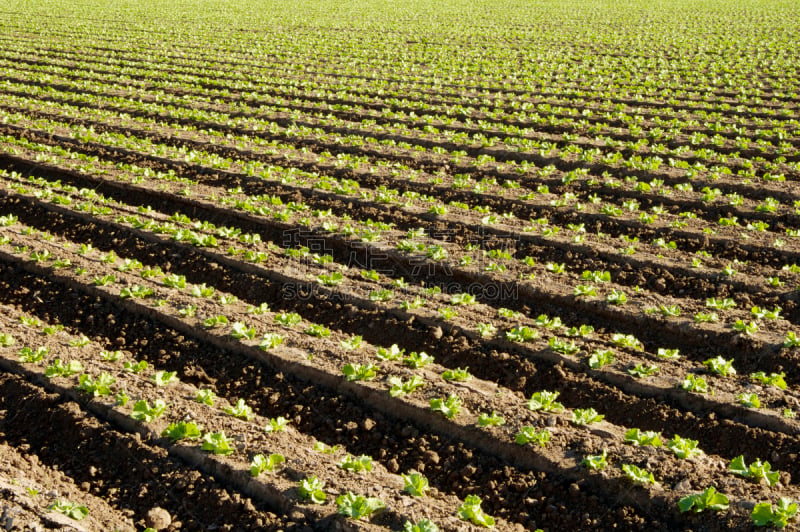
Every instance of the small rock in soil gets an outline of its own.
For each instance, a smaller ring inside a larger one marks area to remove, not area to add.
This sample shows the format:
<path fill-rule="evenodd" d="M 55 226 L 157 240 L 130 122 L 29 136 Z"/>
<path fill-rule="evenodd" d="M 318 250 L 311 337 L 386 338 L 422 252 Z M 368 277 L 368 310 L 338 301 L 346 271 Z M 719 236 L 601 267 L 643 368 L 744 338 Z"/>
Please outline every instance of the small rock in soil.
<path fill-rule="evenodd" d="M 440 460 L 439 456 L 435 451 L 429 450 L 424 453 L 424 458 L 434 464 L 438 464 Z"/>
<path fill-rule="evenodd" d="M 159 507 L 154 507 L 147 512 L 146 521 L 147 526 L 156 530 L 162 530 L 168 528 L 172 521 L 170 514 L 165 510 Z"/>

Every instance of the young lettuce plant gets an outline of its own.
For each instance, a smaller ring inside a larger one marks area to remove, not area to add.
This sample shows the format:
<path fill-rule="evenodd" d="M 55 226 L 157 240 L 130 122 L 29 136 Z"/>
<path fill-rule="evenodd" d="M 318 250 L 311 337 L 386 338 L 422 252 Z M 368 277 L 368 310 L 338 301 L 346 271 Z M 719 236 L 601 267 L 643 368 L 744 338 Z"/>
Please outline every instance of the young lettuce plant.
<path fill-rule="evenodd" d="M 739 403 L 744 406 L 757 409 L 761 407 L 759 396 L 755 393 L 750 393 L 745 392 L 737 394 L 736 398 Z"/>
<path fill-rule="evenodd" d="M 607 465 L 607 451 L 604 449 L 600 455 L 588 455 L 582 460 L 581 465 L 593 470 L 600 470 L 604 469 Z"/>
<path fill-rule="evenodd" d="M 377 511 L 385 508 L 385 504 L 379 498 L 370 498 L 355 494 L 348 491 L 347 493 L 340 495 L 336 498 L 337 508 L 338 515 L 344 515 L 353 519 L 359 519 L 363 517 L 368 517 Z"/>
<path fill-rule="evenodd" d="M 263 472 L 273 472 L 276 466 L 286 461 L 284 456 L 280 454 L 274 453 L 267 456 L 260 454 L 256 454 L 253 458 L 250 465 L 250 472 L 251 476 L 256 477 Z"/>
<path fill-rule="evenodd" d="M 594 408 L 588 408 L 586 409 L 577 409 L 573 410 L 572 418 L 571 420 L 573 424 L 581 426 L 596 422 L 602 421 L 604 419 L 604 415 L 599 414 Z"/>
<path fill-rule="evenodd" d="M 360 335 L 356 335 L 346 340 L 340 341 L 340 345 L 343 349 L 348 350 L 354 350 L 358 349 L 362 346 L 363 342 L 363 337 Z"/>
<path fill-rule="evenodd" d="M 692 374 L 688 374 L 679 386 L 686 391 L 697 393 L 707 393 L 709 390 L 708 385 L 706 381 L 703 377 Z"/>
<path fill-rule="evenodd" d="M 478 418 L 478 424 L 480 427 L 495 426 L 500 426 L 505 424 L 505 419 L 494 411 L 490 413 L 481 413 Z"/>
<path fill-rule="evenodd" d="M 14 338 L 10 334 L 4 333 L 0 333 L 0 347 L 9 347 L 15 344 L 16 342 Z"/>
<path fill-rule="evenodd" d="M 430 406 L 431 410 L 440 412 L 449 419 L 453 419 L 459 412 L 461 407 L 462 401 L 458 396 L 451 394 L 446 399 L 438 398 L 432 398 L 430 401 Z"/>
<path fill-rule="evenodd" d="M 742 454 L 731 461 L 729 468 L 731 472 L 737 475 L 754 480 L 759 483 L 763 478 L 771 487 L 780 481 L 780 471 L 771 471 L 771 466 L 769 462 L 763 462 L 759 459 L 757 459 L 747 467 Z"/>
<path fill-rule="evenodd" d="M 112 395 L 111 387 L 117 380 L 111 375 L 105 372 L 102 372 L 95 381 L 89 374 L 82 374 L 79 378 L 79 382 L 77 389 L 93 395 L 94 397 Z"/>
<path fill-rule="evenodd" d="M 727 360 L 720 356 L 704 361 L 703 364 L 708 368 L 710 372 L 724 377 L 731 375 L 736 375 L 736 370 L 732 367 L 733 359 Z"/>
<path fill-rule="evenodd" d="M 272 418 L 268 419 L 268 423 L 265 427 L 265 431 L 269 433 L 279 432 L 285 430 L 288 426 L 289 420 L 282 416 L 278 416 L 277 418 Z"/>
<path fill-rule="evenodd" d="M 684 497 L 679 500 L 678 505 L 681 512 L 692 511 L 696 513 L 702 512 L 708 509 L 716 511 L 726 510 L 729 505 L 729 500 L 724 494 L 718 493 L 714 487 L 708 487 L 702 492 Z"/>
<path fill-rule="evenodd" d="M 115 351 L 107 351 L 103 350 L 105 351 L 100 351 L 100 358 L 105 361 L 112 362 L 117 361 L 123 357 L 122 352 L 117 350 Z"/>
<path fill-rule="evenodd" d="M 179 380 L 177 377 L 177 372 L 173 371 L 165 371 L 161 370 L 155 372 L 153 376 L 153 382 L 158 386 L 167 386 L 174 383 L 178 382 Z"/>
<path fill-rule="evenodd" d="M 172 423 L 162 431 L 161 436 L 169 438 L 174 443 L 184 439 L 195 440 L 201 438 L 201 428 L 194 422 L 188 422 L 182 421 L 180 422 Z"/>
<path fill-rule="evenodd" d="M 20 349 L 19 354 L 19 361 L 23 363 L 36 363 L 42 361 L 45 356 L 49 353 L 49 348 L 41 346 L 35 349 L 35 350 L 29 347 L 24 347 Z"/>
<path fill-rule="evenodd" d="M 506 338 L 511 341 L 521 343 L 532 341 L 538 338 L 539 332 L 526 326 L 517 326 L 506 332 Z"/>
<path fill-rule="evenodd" d="M 412 523 L 411 521 L 407 521 L 404 523 L 403 532 L 439 532 L 440 529 L 438 527 L 434 522 L 428 519 L 422 519 L 416 523 Z"/>
<path fill-rule="evenodd" d="M 216 316 L 212 316 L 207 318 L 203 321 L 203 327 L 210 329 L 216 327 L 220 325 L 226 325 L 230 322 L 227 317 L 223 315 Z"/>
<path fill-rule="evenodd" d="M 557 412 L 561 411 L 565 408 L 561 403 L 556 401 L 560 394 L 558 391 L 552 392 L 544 390 L 539 392 L 534 392 L 527 404 L 528 408 L 533 411 L 552 412 Z"/>
<path fill-rule="evenodd" d="M 427 365 L 434 362 L 434 357 L 429 355 L 424 352 L 411 352 L 408 356 L 403 358 L 403 363 L 407 366 L 413 369 L 418 369 Z"/>
<path fill-rule="evenodd" d="M 774 386 L 782 390 L 785 390 L 787 386 L 785 379 L 785 372 L 778 373 L 772 373 L 768 375 L 762 371 L 751 373 L 750 378 L 759 382 L 765 386 Z"/>
<path fill-rule="evenodd" d="M 631 464 L 623 464 L 622 469 L 625 475 L 631 480 L 637 483 L 645 484 L 649 483 L 656 484 L 655 479 L 652 473 L 642 468 Z"/>
<path fill-rule="evenodd" d="M 45 369 L 45 375 L 47 378 L 62 377 L 68 377 L 74 374 L 82 372 L 84 368 L 80 362 L 75 360 L 64 363 L 59 359 L 55 359 L 55 361 Z"/>
<path fill-rule="evenodd" d="M 675 435 L 671 440 L 667 441 L 666 446 L 673 452 L 675 456 L 681 459 L 688 459 L 697 456 L 703 456 L 703 451 L 697 448 L 698 444 L 698 440 L 693 440 Z"/>
<path fill-rule="evenodd" d="M 248 420 L 252 419 L 255 415 L 251 407 L 250 407 L 245 403 L 244 399 L 238 399 L 237 403 L 233 406 L 224 407 L 223 411 L 228 414 L 239 419 Z"/>
<path fill-rule="evenodd" d="M 627 371 L 629 374 L 637 378 L 649 377 L 655 374 L 660 368 L 656 365 L 651 365 L 645 366 L 642 362 L 632 368 L 628 368 Z"/>
<path fill-rule="evenodd" d="M 127 372 L 134 373 L 139 373 L 146 369 L 149 365 L 147 361 L 143 360 L 138 362 L 125 361 L 123 364 L 123 370 Z"/>
<path fill-rule="evenodd" d="M 469 380 L 472 376 L 469 372 L 467 367 L 463 368 L 457 368 L 453 370 L 449 369 L 444 371 L 441 376 L 444 380 L 448 381 L 452 381 L 463 382 Z"/>
<path fill-rule="evenodd" d="M 257 335 L 257 331 L 253 326 L 249 327 L 243 322 L 235 322 L 231 325 L 232 329 L 230 335 L 232 338 L 242 340 L 246 339 L 253 340 Z"/>
<path fill-rule="evenodd" d="M 481 499 L 476 495 L 468 495 L 465 499 L 464 503 L 458 508 L 458 515 L 460 519 L 469 521 L 478 526 L 489 528 L 495 527 L 495 519 L 484 512 L 481 508 Z"/>
<path fill-rule="evenodd" d="M 284 342 L 284 337 L 279 334 L 275 333 L 265 333 L 259 345 L 259 348 L 265 351 L 276 348 Z"/>
<path fill-rule="evenodd" d="M 538 431 L 532 426 L 523 426 L 515 437 L 515 442 L 519 445 L 525 445 L 529 443 L 536 443 L 543 447 L 549 442 L 551 435 L 547 429 L 543 429 Z"/>
<path fill-rule="evenodd" d="M 375 379 L 377 375 L 377 371 L 379 370 L 378 366 L 370 363 L 362 365 L 363 364 L 347 364 L 341 369 L 347 381 L 356 381 L 363 380 L 367 381 Z"/>
<path fill-rule="evenodd" d="M 167 405 L 162 399 L 156 399 L 152 406 L 145 400 L 140 400 L 135 403 L 131 415 L 133 419 L 147 423 L 151 422 L 162 415 L 166 411 Z"/>
<path fill-rule="evenodd" d="M 327 495 L 324 490 L 324 482 L 315 476 L 312 476 L 300 481 L 298 488 L 298 494 L 301 500 L 307 500 L 315 504 L 323 504 L 327 499 Z"/>
<path fill-rule="evenodd" d="M 212 390 L 208 389 L 200 389 L 197 393 L 195 399 L 199 402 L 207 405 L 208 406 L 213 406 L 216 398 L 216 394 Z"/>
<path fill-rule="evenodd" d="M 367 455 L 362 455 L 357 457 L 347 454 L 341 462 L 337 464 L 340 469 L 355 473 L 359 473 L 362 471 L 371 472 L 373 467 L 372 458 Z"/>
<path fill-rule="evenodd" d="M 751 518 L 754 524 L 759 527 L 768 526 L 776 528 L 783 528 L 787 526 L 789 521 L 795 517 L 798 512 L 798 504 L 793 502 L 787 498 L 781 497 L 776 508 L 770 502 L 757 503 L 751 514 Z"/>
<path fill-rule="evenodd" d="M 202 439 L 201 449 L 204 451 L 210 452 L 217 455 L 229 455 L 235 452 L 230 440 L 226 436 L 224 432 L 216 432 L 214 433 L 206 433 Z"/>
<path fill-rule="evenodd" d="M 53 510 L 62 514 L 74 520 L 83 520 L 89 515 L 89 511 L 87 507 L 76 503 L 58 500 L 47 507 L 48 510 Z"/>
<path fill-rule="evenodd" d="M 590 368 L 593 369 L 599 369 L 608 364 L 612 363 L 615 359 L 613 351 L 609 350 L 601 350 L 599 349 L 594 351 L 587 361 Z"/>
<path fill-rule="evenodd" d="M 398 377 L 391 377 L 388 382 L 391 386 L 389 392 L 392 397 L 397 397 L 408 394 L 425 385 L 424 381 L 421 377 L 414 375 L 409 380 L 404 381 Z"/>
<path fill-rule="evenodd" d="M 377 350 L 376 355 L 379 360 L 384 361 L 399 360 L 403 355 L 405 350 L 400 348 L 397 344 L 392 344 L 392 346 L 388 348 L 380 347 Z"/>
<path fill-rule="evenodd" d="M 652 431 L 641 431 L 637 428 L 632 428 L 627 430 L 624 437 L 624 441 L 627 443 L 631 443 L 636 446 L 649 446 L 660 447 L 662 444 L 659 433 Z"/>
<path fill-rule="evenodd" d="M 430 488 L 428 479 L 420 473 L 412 471 L 407 474 L 401 474 L 404 483 L 404 487 L 403 491 L 415 497 L 423 497 Z"/>

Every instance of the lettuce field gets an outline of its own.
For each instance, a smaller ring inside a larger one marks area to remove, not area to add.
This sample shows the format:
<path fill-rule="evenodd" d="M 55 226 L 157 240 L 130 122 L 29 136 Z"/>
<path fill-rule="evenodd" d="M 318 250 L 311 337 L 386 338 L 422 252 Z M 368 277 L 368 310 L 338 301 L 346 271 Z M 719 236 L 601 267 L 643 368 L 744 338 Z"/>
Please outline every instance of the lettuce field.
<path fill-rule="evenodd" d="M 127 2 L 8 0 L 0 8 L 0 530 L 241 531 L 706 530 L 795 527 L 800 499 L 800 85 L 800 5 L 790 1 L 409 0 L 403 1 L 180 0 Z"/>

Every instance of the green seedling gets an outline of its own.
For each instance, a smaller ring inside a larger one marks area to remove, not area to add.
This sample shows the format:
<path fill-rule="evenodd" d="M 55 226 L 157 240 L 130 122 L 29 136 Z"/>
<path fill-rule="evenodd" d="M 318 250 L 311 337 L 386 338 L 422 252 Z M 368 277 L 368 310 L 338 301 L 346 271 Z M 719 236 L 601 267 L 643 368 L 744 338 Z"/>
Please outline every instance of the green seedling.
<path fill-rule="evenodd" d="M 443 372 L 441 376 L 444 380 L 449 381 L 456 381 L 461 382 L 466 381 L 472 378 L 472 375 L 468 372 L 468 367 L 463 368 L 457 368 L 453 370 L 448 369 Z"/>
<path fill-rule="evenodd" d="M 363 517 L 368 517 L 377 511 L 385 508 L 385 504 L 378 498 L 368 498 L 360 495 L 356 495 L 348 491 L 348 492 L 336 498 L 337 508 L 338 515 L 344 515 L 353 519 L 359 519 Z"/>
<path fill-rule="evenodd" d="M 556 401 L 560 394 L 560 392 L 541 391 L 532 393 L 531 399 L 527 403 L 528 408 L 534 411 L 553 412 L 563 411 L 564 407 L 561 403 Z"/>
<path fill-rule="evenodd" d="M 336 465 L 342 469 L 351 472 L 358 473 L 362 471 L 371 472 L 373 467 L 372 458 L 366 455 L 362 455 L 357 457 L 347 454 L 341 462 Z"/>
<path fill-rule="evenodd" d="M 392 397 L 397 397 L 408 394 L 425 385 L 424 381 L 421 377 L 414 375 L 409 380 L 404 381 L 398 377 L 391 377 L 388 382 L 391 386 L 389 392 Z"/>
<path fill-rule="evenodd" d="M 267 456 L 260 454 L 256 454 L 253 458 L 250 465 L 250 472 L 251 476 L 256 477 L 264 472 L 273 472 L 276 466 L 286 461 L 285 457 L 280 454 L 274 453 Z"/>
<path fill-rule="evenodd" d="M 275 333 L 265 333 L 259 345 L 259 348 L 265 351 L 275 348 L 279 346 L 284 342 L 284 338 L 282 335 Z"/>
<path fill-rule="evenodd" d="M 68 377 L 74 374 L 82 372 L 84 368 L 80 362 L 75 360 L 64 363 L 59 359 L 55 359 L 53 363 L 45 369 L 45 375 L 47 378 L 62 377 Z"/>
<path fill-rule="evenodd" d="M 602 421 L 604 419 L 604 415 L 600 415 L 594 408 L 589 408 L 585 409 L 577 409 L 573 410 L 572 418 L 571 420 L 573 424 L 580 426 Z"/>
<path fill-rule="evenodd" d="M 139 373 L 148 368 L 148 362 L 143 360 L 135 363 L 134 362 L 126 361 L 123 364 L 123 370 L 128 372 L 135 373 Z"/>
<path fill-rule="evenodd" d="M 342 372 L 345 376 L 346 380 L 351 381 L 357 381 L 364 380 L 368 381 L 376 378 L 379 369 L 376 365 L 369 363 L 371 364 L 347 364 L 342 368 Z"/>
<path fill-rule="evenodd" d="M 780 481 L 780 471 L 771 471 L 771 466 L 769 462 L 763 462 L 758 458 L 748 466 L 744 460 L 743 455 L 740 455 L 731 461 L 729 468 L 731 472 L 737 475 L 754 480 L 758 482 L 765 480 L 770 487 L 776 484 Z"/>
<path fill-rule="evenodd" d="M 151 422 L 162 415 L 165 411 L 167 406 L 165 402 L 160 399 L 156 399 L 152 406 L 145 400 L 140 400 L 135 403 L 133 409 L 131 416 L 133 419 L 147 423 Z"/>
<path fill-rule="evenodd" d="M 306 500 L 316 504 L 322 504 L 327 500 L 327 495 L 324 490 L 324 482 L 314 476 L 308 478 L 300 481 L 298 488 L 298 494 L 301 500 Z"/>
<path fill-rule="evenodd" d="M 285 430 L 289 424 L 289 420 L 282 416 L 277 417 L 268 419 L 268 423 L 265 427 L 265 431 L 269 433 L 279 432 Z"/>
<path fill-rule="evenodd" d="M 173 371 L 166 371 L 160 370 L 155 372 L 152 379 L 156 386 L 166 386 L 175 383 L 179 382 L 179 379 L 177 377 L 177 372 Z"/>
<path fill-rule="evenodd" d="M 29 347 L 23 347 L 19 352 L 19 361 L 23 363 L 36 363 L 42 361 L 45 356 L 49 353 L 49 348 L 42 346 L 35 349 L 35 350 Z"/>
<path fill-rule="evenodd" d="M 588 455 L 582 460 L 581 465 L 593 470 L 600 470 L 604 469 L 607 465 L 607 451 L 604 449 L 601 455 Z"/>
<path fill-rule="evenodd" d="M 476 525 L 488 528 L 492 528 L 495 524 L 495 519 L 484 512 L 481 508 L 481 499 L 476 495 L 468 495 L 465 499 L 464 503 L 458 508 L 458 515 L 460 519 L 469 521 Z"/>
<path fill-rule="evenodd" d="M 52 510 L 60 513 L 72 519 L 77 521 L 85 519 L 89 514 L 88 507 L 67 501 L 58 500 L 47 507 L 48 510 Z"/>
<path fill-rule="evenodd" d="M 198 440 L 201 436 L 201 429 L 195 422 L 191 422 L 180 421 L 182 422 L 172 423 L 162 431 L 161 436 L 169 438 L 173 443 L 184 439 L 193 440 Z"/>
<path fill-rule="evenodd" d="M 413 471 L 408 474 L 401 474 L 404 484 L 403 491 L 415 497 L 423 497 L 430 488 L 428 478 L 417 472 Z"/>
<path fill-rule="evenodd" d="M 698 440 L 693 440 L 675 435 L 671 440 L 667 441 L 666 445 L 674 454 L 677 458 L 686 459 L 704 455 L 703 451 L 697 448 L 698 444 Z"/>
<path fill-rule="evenodd" d="M 480 427 L 495 426 L 500 426 L 505 424 L 505 419 L 494 411 L 490 413 L 481 413 L 478 418 L 478 424 Z"/>
<path fill-rule="evenodd" d="M 430 407 L 432 411 L 440 412 L 449 419 L 453 419 L 457 415 L 460 410 L 462 402 L 458 396 L 451 394 L 446 399 L 438 398 L 432 398 L 430 401 Z"/>
<path fill-rule="evenodd" d="M 223 411 L 228 414 L 239 419 L 248 420 L 252 419 L 255 415 L 251 407 L 248 406 L 243 399 L 239 398 L 234 406 L 223 407 Z"/>
<path fill-rule="evenodd" d="M 378 359 L 384 361 L 397 360 L 401 358 L 405 351 L 406 350 L 399 348 L 398 344 L 393 344 L 390 348 L 379 347 L 377 350 L 376 355 Z"/>
<path fill-rule="evenodd" d="M 203 451 L 210 452 L 216 455 L 229 455 L 235 452 L 230 440 L 226 436 L 224 432 L 215 432 L 213 433 L 207 433 L 203 436 L 202 441 L 201 448 Z"/>
<path fill-rule="evenodd" d="M 515 443 L 521 445 L 525 445 L 528 443 L 536 443 L 543 447 L 550 441 L 551 434 L 546 428 L 538 431 L 532 426 L 523 426 L 515 437 Z"/>
<path fill-rule="evenodd" d="M 692 511 L 696 513 L 702 512 L 708 509 L 716 511 L 726 510 L 729 505 L 729 500 L 725 495 L 718 493 L 714 487 L 708 487 L 702 492 L 684 497 L 679 500 L 678 505 L 681 512 Z"/>
<path fill-rule="evenodd" d="M 655 484 L 655 479 L 652 473 L 642 468 L 631 464 L 623 464 L 622 469 L 625 475 L 631 480 L 637 483 L 646 484 L 650 483 Z"/>
<path fill-rule="evenodd" d="M 776 528 L 783 528 L 787 526 L 789 521 L 793 519 L 798 513 L 798 504 L 793 502 L 787 498 L 781 497 L 776 508 L 770 502 L 757 503 L 751 514 L 751 518 L 756 527 L 769 526 Z"/>
<path fill-rule="evenodd" d="M 662 442 L 658 433 L 654 431 L 641 431 L 637 428 L 632 428 L 627 430 L 624 436 L 624 442 L 631 443 L 637 446 L 648 446 L 661 447 Z"/>
<path fill-rule="evenodd" d="M 404 523 L 403 532 L 439 532 L 440 530 L 436 524 L 432 521 L 428 519 L 422 519 L 416 523 L 412 523 L 411 521 L 407 521 Z"/>
<path fill-rule="evenodd" d="M 403 358 L 403 363 L 407 366 L 413 369 L 418 369 L 423 367 L 434 362 L 434 357 L 429 355 L 424 352 L 411 352 L 409 355 Z"/>
<path fill-rule="evenodd" d="M 208 389 L 202 389 L 197 392 L 195 399 L 199 402 L 205 404 L 209 406 L 213 406 L 216 395 L 212 390 Z"/>
<path fill-rule="evenodd" d="M 92 394 L 94 397 L 112 395 L 111 387 L 117 380 L 111 375 L 103 371 L 95 381 L 89 374 L 84 374 L 79 377 L 79 383 L 76 389 Z"/>

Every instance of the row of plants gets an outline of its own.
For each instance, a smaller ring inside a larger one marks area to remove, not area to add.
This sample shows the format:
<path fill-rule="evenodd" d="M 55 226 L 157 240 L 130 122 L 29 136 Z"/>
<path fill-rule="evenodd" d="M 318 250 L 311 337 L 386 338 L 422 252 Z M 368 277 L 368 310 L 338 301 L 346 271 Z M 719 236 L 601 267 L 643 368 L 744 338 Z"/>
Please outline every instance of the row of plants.
<path fill-rule="evenodd" d="M 253 340 L 258 334 L 252 325 L 248 326 L 242 321 L 231 319 L 223 314 L 236 299 L 230 294 L 220 294 L 219 299 L 220 308 L 206 309 L 209 318 L 198 317 L 205 328 L 214 328 L 232 323 L 230 335 L 242 341 Z M 434 358 L 424 353 L 414 353 L 405 357 L 401 348 L 393 346 L 389 348 L 377 348 L 377 356 L 383 366 L 390 360 L 402 361 L 404 365 L 414 367 L 427 366 Z M 377 364 L 351 361 L 341 366 L 341 370 L 347 380 L 374 380 L 380 370 Z M 456 417 L 463 400 L 445 389 L 446 400 L 438 396 L 431 398 L 431 408 L 442 412 L 448 417 Z M 390 395 L 401 396 L 410 393 L 427 383 L 423 378 L 416 376 L 409 380 L 393 377 L 388 379 Z M 163 306 L 171 298 L 159 297 L 154 288 L 145 288 L 136 289 L 124 289 L 119 293 L 124 297 L 154 297 L 159 306 Z M 711 372 L 726 376 L 734 374 L 731 362 L 718 357 L 705 363 Z M 591 368 L 600 368 L 612 360 L 614 356 L 611 350 L 597 350 L 587 361 Z M 355 351 L 369 349 L 360 337 L 340 337 L 338 341 L 343 351 Z M 472 378 L 465 368 L 435 370 L 446 381 L 457 381 Z M 274 315 L 274 321 L 289 328 L 299 326 L 301 319 L 299 315 L 282 312 Z M 273 349 L 282 344 L 285 337 L 278 333 L 268 331 L 260 345 L 261 349 Z M 197 305 L 171 301 L 176 313 L 185 317 L 195 317 Z M 332 332 L 319 325 L 312 324 L 302 328 L 305 334 L 317 337 L 330 337 Z M 164 285 L 177 289 L 185 287 L 185 279 L 176 275 L 165 275 L 162 281 Z M 756 377 L 761 377 L 762 384 L 770 384 L 779 388 L 786 386 L 780 375 L 767 375 L 762 372 Z M 705 382 L 703 378 L 690 375 L 684 382 L 684 389 L 700 391 Z M 217 292 L 211 287 L 203 286 L 190 289 L 192 297 L 213 297 Z M 560 320 L 540 316 L 537 320 L 542 328 L 560 329 Z M 117 282 L 126 282 L 111 275 L 95 278 L 94 285 L 105 286 Z M 653 366 L 646 367 L 640 364 L 628 372 L 641 377 L 654 373 Z M 547 343 L 551 349 L 566 354 L 575 354 L 563 350 L 561 342 L 554 337 Z M 528 333 L 532 336 L 537 332 L 527 327 L 515 327 L 507 337 Z M 478 425 L 483 417 L 485 423 L 492 424 L 499 415 L 494 412 L 479 415 Z M 662 359 L 674 358 L 679 355 L 673 350 L 660 350 L 659 355 Z M 743 394 L 741 401 L 746 396 L 750 406 L 759 399 L 753 394 Z M 130 261 L 126 261 L 118 268 L 136 272 L 136 267 L 130 268 Z M 249 308 L 254 313 L 266 312 L 263 306 Z M 637 342 L 618 334 L 620 346 L 623 340 Z M 109 257 L 105 255 L 100 257 L 101 262 L 108 262 Z M 685 385 L 686 381 L 692 381 L 693 387 L 689 388 Z"/>
<path fill-rule="evenodd" d="M 723 270 L 722 274 L 727 277 L 732 277 L 740 273 L 739 270 L 743 266 L 741 262 L 737 264 L 729 263 L 720 269 Z M 543 226 L 540 224 L 532 224 L 530 228 L 535 228 L 542 227 L 541 232 L 545 232 L 549 235 L 557 235 L 558 226 L 551 227 L 548 225 Z M 767 283 L 771 283 L 774 286 L 780 286 L 783 281 L 777 276 L 768 276 Z M 253 212 L 256 208 L 252 202 L 242 203 L 240 208 Z M 703 258 L 697 257 L 691 260 L 692 265 L 696 268 L 703 266 Z M 576 238 L 585 238 L 584 233 L 580 232 L 579 224 L 572 224 L 577 232 Z M 629 245 L 625 248 L 621 248 L 628 252 L 632 251 L 636 252 L 636 244 Z M 546 236 L 550 240 L 560 240 L 558 237 Z M 636 242 L 636 237 L 628 237 L 629 241 Z M 662 241 L 666 247 L 670 243 L 658 238 L 657 240 Z M 434 209 L 435 206 L 438 209 L 435 205 L 427 209 Z M 709 255 L 706 251 L 702 255 Z M 238 206 L 240 203 L 232 202 Z M 486 217 L 492 218 L 491 214 Z M 568 242 L 570 240 L 562 239 Z"/>
<path fill-rule="evenodd" d="M 18 360 L 29 373 L 42 374 L 58 388 L 70 387 L 141 423 L 150 436 L 165 445 L 188 445 L 215 456 L 236 460 L 236 469 L 246 469 L 254 479 L 264 474 L 278 475 L 286 466 L 302 463 L 317 465 L 301 481 L 294 481 L 295 473 L 286 476 L 284 483 L 295 484 L 295 495 L 301 503 L 326 504 L 331 490 L 358 484 L 363 491 L 363 483 L 375 475 L 379 478 L 390 474 L 368 456 L 353 456 L 338 447 L 333 448 L 298 432 L 285 442 L 271 435 L 291 429 L 287 417 L 263 419 L 241 398 L 230 404 L 210 389 L 198 388 L 180 382 L 175 372 L 153 369 L 145 360 L 135 361 L 129 352 L 106 350 L 82 335 L 69 340 L 62 326 L 46 324 L 34 317 L 21 316 L 17 325 L 7 319 L 0 334 L 0 345 L 8 358 L 17 350 Z M 338 513 L 357 520 L 386 507 L 383 502 L 347 491 L 335 497 Z M 425 497 L 429 488 L 427 479 L 420 473 L 413 471 L 398 476 L 391 484 L 402 486 L 402 492 L 413 497 Z M 22 329 L 22 336 L 31 336 L 24 331 L 34 329 L 45 338 L 39 347 L 19 346 L 11 332 L 18 328 Z M 456 508 L 455 514 L 469 521 L 465 508 L 480 505 L 480 498 L 474 497 Z M 230 430 L 214 430 L 187 419 L 183 412 L 191 412 L 190 416 Z M 296 459 L 298 438 L 304 439 L 300 454 L 314 454 L 313 461 Z M 408 520 L 407 530 L 427 521 L 426 530 L 438 530 L 432 520 L 415 522 Z M 494 525 L 493 518 L 486 516 L 485 526 Z M 193 406 L 183 405 L 191 397 L 195 402 Z M 253 437 L 260 432 L 268 434 L 263 438 Z M 264 446 L 280 452 L 264 452 Z M 249 455 L 249 464 L 241 460 Z M 240 420 L 234 424 L 229 418 Z M 352 474 L 360 474 L 356 481 Z M 273 475 L 268 482 L 276 482 Z"/>
<path fill-rule="evenodd" d="M 187 219 L 182 220 L 180 216 L 173 217 L 169 223 L 161 225 L 143 221 L 140 214 L 135 216 L 116 217 L 117 222 L 131 223 L 135 228 L 143 229 L 152 232 L 172 234 L 174 239 L 181 240 L 191 239 L 195 245 L 202 245 L 203 241 L 215 241 L 219 238 L 225 248 L 223 233 L 212 226 L 202 230 L 204 222 Z M 251 262 L 264 262 L 271 256 L 276 257 L 280 254 L 269 246 L 262 246 L 266 251 L 258 251 L 258 235 L 243 234 L 235 228 L 225 228 L 225 235 L 234 236 L 234 243 L 227 245 L 229 255 L 237 256 L 241 254 Z M 774 321 L 780 318 L 780 309 L 764 309 L 753 307 L 750 313 L 731 317 L 734 331 L 741 325 L 741 333 L 746 336 L 753 335 L 761 320 Z M 649 306 L 643 309 L 646 314 L 662 314 L 666 316 L 674 316 L 681 313 L 680 304 L 662 303 L 660 308 Z M 629 304 L 626 292 L 618 287 L 613 287 L 607 298 L 610 307 L 623 307 Z M 579 278 L 579 287 L 594 287 L 585 282 L 587 277 L 597 278 L 602 285 L 610 280 L 608 272 L 598 271 L 584 271 Z M 734 300 L 723 298 L 709 298 L 703 306 L 722 309 L 728 313 L 735 305 Z M 335 271 L 316 274 L 320 283 L 334 286 L 342 281 L 342 272 Z M 413 309 L 415 298 L 401 279 L 395 279 L 393 288 L 402 288 L 403 295 L 412 295 L 412 300 L 400 304 L 406 310 Z M 313 258 L 316 264 L 323 265 L 327 262 L 324 256 L 317 255 L 310 257 L 300 249 L 296 253 L 290 249 L 283 252 L 301 258 Z M 366 289 L 371 294 L 370 299 L 376 300 L 393 298 L 394 294 L 384 288 L 380 290 Z M 704 310 L 695 316 L 695 321 L 713 321 L 717 314 L 715 310 L 709 311 Z M 440 317 L 446 319 L 455 317 L 459 312 L 443 306 L 440 310 Z M 789 346 L 794 345 L 789 331 L 784 341 Z M 545 271 L 554 269 L 553 265 L 549 264 L 544 267 L 531 265 Z M 507 255 L 507 253 L 496 250 L 490 251 L 488 255 Z M 180 225 L 192 229 L 183 235 Z M 402 240 L 406 244 L 412 243 L 415 236 L 410 233 L 412 240 Z M 431 249 L 445 249 L 437 244 L 432 244 Z M 239 247 L 240 243 L 249 243 L 245 248 Z M 589 297 L 592 295 L 580 293 L 580 297 Z M 471 302 L 475 302 L 474 296 L 469 295 Z M 504 262 L 502 258 L 495 264 Z M 532 264 L 532 260 L 527 260 L 528 264 Z M 363 280 L 370 280 L 362 275 Z"/>

